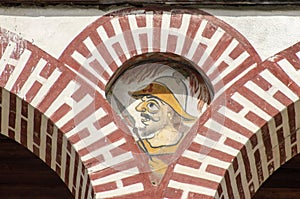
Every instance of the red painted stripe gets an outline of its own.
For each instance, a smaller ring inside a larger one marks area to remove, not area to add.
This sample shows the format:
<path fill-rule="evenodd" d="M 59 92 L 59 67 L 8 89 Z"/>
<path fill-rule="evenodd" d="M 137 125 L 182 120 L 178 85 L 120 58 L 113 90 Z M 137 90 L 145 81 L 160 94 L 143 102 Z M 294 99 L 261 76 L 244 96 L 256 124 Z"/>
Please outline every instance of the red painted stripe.
<path fill-rule="evenodd" d="M 241 111 L 244 107 L 234 100 L 235 99 L 230 98 L 229 100 L 228 98 L 228 104 L 227 102 L 226 107 L 233 111 L 237 113 Z"/>
<path fill-rule="evenodd" d="M 209 76 L 210 80 L 213 80 L 219 76 L 221 72 L 223 72 L 229 65 L 223 61 L 217 66 L 217 69 L 212 72 Z"/>
<path fill-rule="evenodd" d="M 262 140 L 264 144 L 265 150 L 265 151 L 267 159 L 268 162 L 273 159 L 273 148 L 270 135 L 269 128 L 268 124 L 267 123 L 261 128 Z"/>
<path fill-rule="evenodd" d="M 104 25 L 103 23 L 103 27 L 109 38 L 110 38 L 116 35 L 116 34 L 113 27 L 111 23 L 111 21 L 106 22 Z"/>
<path fill-rule="evenodd" d="M 173 173 L 173 174 L 171 179 L 176 181 L 182 183 L 193 185 L 204 187 L 212 189 L 217 189 L 219 183 L 205 179 L 203 179 L 202 180 L 201 175 L 197 176 L 190 176 L 182 174 L 177 173 Z"/>
<path fill-rule="evenodd" d="M 254 153 L 255 162 L 256 168 L 255 166 L 257 173 L 259 185 L 261 185 L 263 183 L 264 179 L 263 171 L 262 166 L 261 157 L 259 149 L 257 149 Z"/>
<path fill-rule="evenodd" d="M 244 44 L 239 43 L 233 50 L 229 55 L 232 59 L 235 59 L 242 54 L 245 50 L 244 46 L 242 45 Z"/>
<path fill-rule="evenodd" d="M 51 105 L 61 93 L 66 87 L 71 80 L 72 76 L 70 74 L 66 73 L 62 73 L 57 80 L 58 81 L 53 82 L 53 83 L 51 87 L 48 91 L 46 95 L 37 107 L 41 112 L 45 112 Z"/>
<path fill-rule="evenodd" d="M 155 52 L 160 52 L 160 48 L 161 32 L 161 27 L 162 19 L 162 15 L 153 15 L 153 39 L 152 44 L 154 53 Z"/>
<path fill-rule="evenodd" d="M 209 21 L 206 26 L 202 34 L 202 36 L 207 38 L 209 39 L 213 38 L 212 37 L 216 32 L 218 27 L 214 25 L 214 24 Z"/>
<path fill-rule="evenodd" d="M 116 182 L 111 182 L 103 184 L 99 185 L 93 186 L 94 191 L 98 193 L 101 192 L 103 192 L 113 190 L 118 188 L 116 184 Z"/>
<path fill-rule="evenodd" d="M 66 114 L 73 109 L 69 106 L 70 105 L 64 104 L 58 108 L 57 111 L 54 112 L 52 116 L 49 117 L 53 120 L 54 123 L 58 121 L 60 119 Z"/>
<path fill-rule="evenodd" d="M 31 55 L 29 59 L 25 65 L 19 77 L 18 77 L 11 90 L 11 92 L 16 93 L 23 88 L 23 87 L 25 83 L 28 79 L 31 73 L 32 69 L 36 67 L 37 64 L 40 59 L 38 58 L 40 57 L 36 52 L 33 57 L 33 55 Z M 46 67 L 45 65 L 45 68 L 49 68 L 51 73 L 52 70 L 52 67 L 50 66 Z M 45 76 L 42 71 L 41 75 L 42 77 Z"/>
<path fill-rule="evenodd" d="M 97 72 L 101 77 L 107 81 L 110 79 L 110 76 L 108 72 L 104 68 L 98 61 L 99 60 L 94 59 L 89 65 L 96 71 L 97 71 Z"/>
<path fill-rule="evenodd" d="M 127 186 L 143 182 L 145 180 L 145 176 L 140 174 L 139 174 L 125 178 L 122 179 L 123 186 Z"/>
<path fill-rule="evenodd" d="M 237 122 L 239 121 L 234 121 L 228 118 L 224 117 L 224 115 L 215 112 L 214 115 L 215 118 L 213 119 L 219 120 L 223 126 L 224 126 L 234 131 L 237 135 L 240 134 L 248 138 L 250 138 L 253 134 L 253 132 L 252 132 L 246 128 L 242 126 Z"/>
<path fill-rule="evenodd" d="M 194 198 L 209 199 L 213 199 L 214 197 L 213 196 L 209 196 L 204 194 L 195 193 L 193 192 L 189 192 L 188 197 L 189 198 Z"/>
<path fill-rule="evenodd" d="M 210 52 L 209 59 L 204 63 L 203 68 L 203 69 L 205 72 L 207 71 L 212 67 L 216 60 L 218 60 L 220 57 L 224 52 L 232 41 L 233 38 L 229 35 L 225 33 L 220 39 L 215 47 L 211 53 Z M 205 32 L 210 25 L 208 23 L 207 26 L 204 32 Z M 218 67 L 216 70 L 220 71 L 220 69 Z"/>
<path fill-rule="evenodd" d="M 74 144 L 78 142 L 82 139 L 86 138 L 86 137 L 90 136 L 90 131 L 89 133 L 88 129 L 84 128 L 84 129 L 78 132 L 72 136 L 68 138 L 69 141 Z"/>
<path fill-rule="evenodd" d="M 259 127 L 263 126 L 267 121 L 260 117 L 256 114 L 251 111 L 249 111 L 245 116 L 246 120 L 247 119 L 254 124 Z"/>
<path fill-rule="evenodd" d="M 240 199 L 245 199 L 245 194 L 243 188 L 242 179 L 241 178 L 241 174 L 239 173 L 236 177 L 236 184 L 238 188 L 238 192 L 240 197 Z"/>
<path fill-rule="evenodd" d="M 208 165 L 205 171 L 216 175 L 223 176 L 224 176 L 224 175 L 226 171 L 225 169 L 212 165 Z"/>
<path fill-rule="evenodd" d="M 300 96 L 300 87 L 286 74 L 278 64 L 274 64 L 273 62 L 266 62 L 262 65 L 269 68 L 267 69 L 284 84 L 297 95 Z M 298 70 L 297 68 L 294 69 Z"/>
<path fill-rule="evenodd" d="M 186 56 L 187 55 L 198 29 L 199 29 L 201 22 L 202 24 L 202 20 L 199 16 L 195 15 L 192 15 L 190 19 L 190 21 L 186 35 L 184 43 L 181 54 L 184 56 Z M 194 62 L 197 63 L 199 62 Z"/>
<path fill-rule="evenodd" d="M 280 91 L 277 91 L 274 95 L 273 97 L 276 99 L 285 106 L 287 106 L 293 103 L 293 101 L 288 98 L 285 94 Z"/>
<path fill-rule="evenodd" d="M 0 77 L 1 77 L 0 80 L 0 85 L 1 87 L 5 87 L 6 84 L 14 70 L 16 66 L 11 65 L 9 64 L 4 65 L 6 66 L 0 66 L 5 68 L 4 69 Z"/>
<path fill-rule="evenodd" d="M 125 55 L 124 51 L 126 51 L 126 49 L 123 49 L 120 44 L 121 43 L 117 42 L 113 44 L 112 45 L 112 46 L 117 55 L 122 63 L 124 63 L 127 59 Z"/>
<path fill-rule="evenodd" d="M 164 191 L 164 196 L 165 198 L 180 199 L 182 195 L 183 191 L 183 190 L 173 188 L 167 187 Z"/>
<path fill-rule="evenodd" d="M 247 150 L 245 146 L 241 149 L 241 153 L 245 169 L 246 179 L 247 177 L 247 182 L 251 182 L 250 181 L 252 178 L 251 165 L 249 159 Z"/>
<path fill-rule="evenodd" d="M 198 161 L 188 158 L 182 156 L 182 157 L 179 158 L 176 163 L 181 165 L 190 167 L 195 169 L 199 169 L 202 163 Z"/>
<path fill-rule="evenodd" d="M 234 198 L 234 193 L 233 193 L 231 181 L 229 171 L 227 170 L 224 176 L 226 186 L 228 197 L 229 198 Z"/>
<path fill-rule="evenodd" d="M 268 91 L 273 85 L 266 80 L 262 77 L 260 76 L 262 75 L 257 75 L 254 79 L 253 77 L 251 81 L 253 82 L 265 91 Z"/>
<path fill-rule="evenodd" d="M 225 141 L 224 140 L 224 144 L 233 148 L 237 150 L 240 150 L 243 146 L 243 144 L 239 142 L 237 142 L 237 141 L 227 137 Z"/>
<path fill-rule="evenodd" d="M 207 48 L 207 45 L 200 43 L 199 43 L 192 58 L 191 59 L 193 62 L 197 64 L 200 60 L 204 53 Z M 205 68 L 205 66 L 201 66 L 200 65 L 201 69 Z"/>
<path fill-rule="evenodd" d="M 146 25 L 146 16 L 144 15 L 138 15 L 136 16 L 135 16 L 137 24 L 137 25 L 139 28 L 144 27 L 146 27 L 147 23 Z"/>
<path fill-rule="evenodd" d="M 286 154 L 285 143 L 285 139 L 283 129 L 283 127 L 280 128 L 276 131 L 278 132 L 276 132 L 279 145 L 280 161 L 280 165 L 284 164 L 286 161 L 287 156 Z"/>
<path fill-rule="evenodd" d="M 139 39 L 141 47 L 142 54 L 143 53 L 147 53 L 148 51 L 148 45 L 149 47 L 148 40 L 148 34 L 146 33 L 142 34 L 139 34 Z"/>
<path fill-rule="evenodd" d="M 177 44 L 177 41 L 178 37 L 174 35 L 170 35 L 169 33 L 167 40 L 167 52 L 175 52 Z"/>
<path fill-rule="evenodd" d="M 170 21 L 170 28 L 173 28 L 179 29 L 181 27 L 182 23 L 182 19 L 183 15 L 181 14 L 175 14 L 175 13 L 171 15 Z M 169 27 L 163 27 L 165 28 L 169 28 Z"/>
<path fill-rule="evenodd" d="M 272 116 L 277 114 L 278 112 L 278 110 L 276 109 L 264 99 L 263 99 L 258 95 L 257 95 L 255 90 L 252 91 L 244 87 L 241 87 L 239 91 L 239 93 L 254 104 L 263 111 Z"/>
<path fill-rule="evenodd" d="M 131 57 L 137 54 L 135 43 L 133 39 L 132 31 L 131 31 L 129 23 L 128 18 L 129 17 L 125 16 L 121 18 L 119 18 L 120 24 L 121 27 L 123 32 L 123 36 L 125 40 L 126 46 L 127 44 L 127 48 L 129 51 L 129 53 Z"/>

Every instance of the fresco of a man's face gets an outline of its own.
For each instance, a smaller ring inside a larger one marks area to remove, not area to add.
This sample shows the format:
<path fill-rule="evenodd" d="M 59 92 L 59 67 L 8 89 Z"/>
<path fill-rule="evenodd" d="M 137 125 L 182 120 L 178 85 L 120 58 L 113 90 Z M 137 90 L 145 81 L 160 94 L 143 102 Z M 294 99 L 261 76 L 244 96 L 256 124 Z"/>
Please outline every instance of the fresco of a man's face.
<path fill-rule="evenodd" d="M 135 107 L 136 111 L 140 112 L 141 120 L 142 124 L 143 123 L 144 127 L 140 128 L 139 129 L 140 132 L 142 137 L 148 137 L 146 138 L 152 137 L 155 135 L 154 133 L 161 129 L 170 124 L 170 120 L 168 116 L 169 115 L 173 112 L 172 108 L 167 104 L 156 98 L 150 95 L 141 98 L 142 102 L 141 102 Z"/>

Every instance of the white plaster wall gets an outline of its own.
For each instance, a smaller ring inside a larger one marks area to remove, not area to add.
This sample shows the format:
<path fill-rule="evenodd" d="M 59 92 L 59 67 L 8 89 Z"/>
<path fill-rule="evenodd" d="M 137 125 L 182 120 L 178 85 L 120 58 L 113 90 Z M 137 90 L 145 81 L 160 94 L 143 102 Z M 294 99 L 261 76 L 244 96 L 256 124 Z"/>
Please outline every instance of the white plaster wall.
<path fill-rule="evenodd" d="M 270 10 L 266 11 L 246 10 L 211 10 L 206 10 L 206 11 L 216 16 L 232 26 L 234 28 L 244 35 L 247 39 L 254 47 L 263 60 L 287 48 L 300 41 L 300 10 L 280 10 L 274 11 Z"/>
<path fill-rule="evenodd" d="M 0 8 L 0 27 L 4 28 L 15 33 L 32 42 L 53 56 L 58 58 L 63 51 L 72 40 L 76 36 L 87 26 L 94 21 L 100 16 L 113 9 L 108 9 L 104 11 L 93 8 L 86 9 L 72 8 L 64 7 L 66 8 L 37 8 L 33 9 L 19 8 Z M 254 47 L 263 60 L 300 41 L 300 10 L 279 10 L 275 11 L 269 10 L 264 11 L 260 10 L 240 10 L 202 9 L 221 19 L 229 24 L 245 36 Z"/>

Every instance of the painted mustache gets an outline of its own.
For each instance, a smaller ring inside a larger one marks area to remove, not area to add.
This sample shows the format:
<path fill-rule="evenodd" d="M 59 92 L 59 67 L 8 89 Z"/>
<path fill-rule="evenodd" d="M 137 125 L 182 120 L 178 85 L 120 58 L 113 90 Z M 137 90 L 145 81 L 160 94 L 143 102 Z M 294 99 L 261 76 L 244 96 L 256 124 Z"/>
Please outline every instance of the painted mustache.
<path fill-rule="evenodd" d="M 145 113 L 141 113 L 141 117 L 143 117 L 142 122 L 146 125 L 148 125 L 143 122 L 147 122 L 151 120 L 155 122 L 160 121 L 155 119 L 150 115 Z"/>

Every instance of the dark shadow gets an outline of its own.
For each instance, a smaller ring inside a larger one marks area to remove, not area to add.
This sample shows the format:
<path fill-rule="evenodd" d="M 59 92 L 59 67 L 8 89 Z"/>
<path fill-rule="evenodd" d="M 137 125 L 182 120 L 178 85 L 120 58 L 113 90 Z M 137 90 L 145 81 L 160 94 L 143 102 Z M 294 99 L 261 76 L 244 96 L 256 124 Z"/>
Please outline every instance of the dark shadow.
<path fill-rule="evenodd" d="M 283 165 L 270 176 L 262 185 L 256 193 L 253 198 L 254 199 L 299 199 L 300 197 L 300 155 L 297 155 L 285 164 Z"/>
<path fill-rule="evenodd" d="M 31 152 L 26 148 L 13 140 L 2 135 L 0 135 L 0 198 L 11 199 L 75 199 L 71 193 L 68 188 L 56 173 L 50 168 L 40 159 Z"/>

